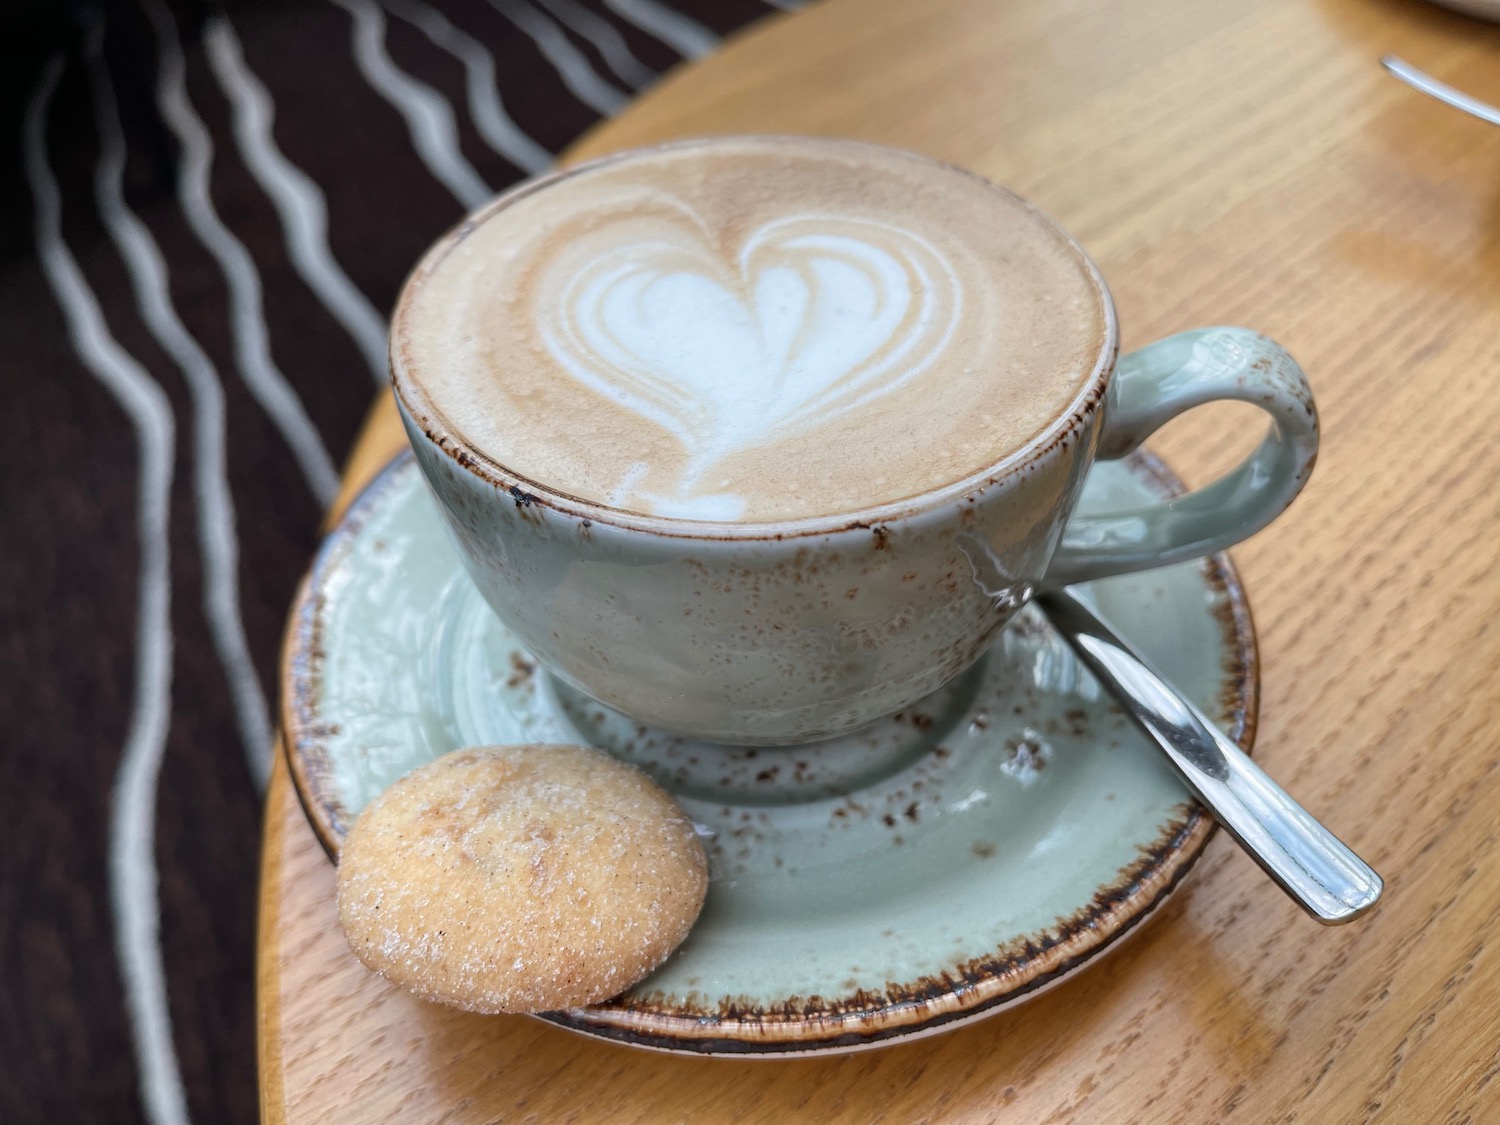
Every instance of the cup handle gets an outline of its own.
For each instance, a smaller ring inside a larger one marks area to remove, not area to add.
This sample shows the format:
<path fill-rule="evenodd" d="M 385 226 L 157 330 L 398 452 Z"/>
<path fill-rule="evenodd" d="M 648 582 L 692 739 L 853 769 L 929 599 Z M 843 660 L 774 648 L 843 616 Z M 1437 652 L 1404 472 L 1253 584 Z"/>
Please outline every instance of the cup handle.
<path fill-rule="evenodd" d="M 1311 389 L 1301 368 L 1282 348 L 1264 336 L 1243 328 L 1213 327 L 1174 335 L 1121 358 L 1106 402 L 1096 458 L 1113 460 L 1128 454 L 1171 418 L 1212 400 L 1239 400 L 1258 406 L 1271 416 L 1272 426 L 1262 443 L 1244 462 L 1216 482 L 1165 502 L 1111 512 L 1076 514 L 1070 519 L 1041 585 L 1046 589 L 1160 566 L 1215 553 L 1257 532 L 1285 510 L 1307 482 L 1318 453 L 1319 425 Z"/>

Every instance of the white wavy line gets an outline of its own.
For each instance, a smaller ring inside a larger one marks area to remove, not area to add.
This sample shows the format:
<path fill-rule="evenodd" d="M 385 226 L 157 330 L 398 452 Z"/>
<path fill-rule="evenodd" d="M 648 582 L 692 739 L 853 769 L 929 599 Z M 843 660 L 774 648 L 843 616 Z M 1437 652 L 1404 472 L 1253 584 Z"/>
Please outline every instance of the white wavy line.
<path fill-rule="evenodd" d="M 248 250 L 223 223 L 214 206 L 209 185 L 214 152 L 211 136 L 186 93 L 184 59 L 174 18 L 162 0 L 145 0 L 143 6 L 155 33 L 159 67 L 156 88 L 156 105 L 182 146 L 176 185 L 178 200 L 191 230 L 216 260 L 226 281 L 237 368 L 252 396 L 271 419 L 294 456 L 318 503 L 327 508 L 338 491 L 338 471 L 295 391 L 271 357 L 259 274 Z"/>
<path fill-rule="evenodd" d="M 352 16 L 354 59 L 364 79 L 405 119 L 412 144 L 429 171 L 457 198 L 467 211 L 475 209 L 492 197 L 494 193 L 462 154 L 453 113 L 447 100 L 431 87 L 414 78 L 396 66 L 385 49 L 385 17 L 373 0 L 330 0 Z"/>
<path fill-rule="evenodd" d="M 717 35 L 703 25 L 656 0 L 603 0 L 610 10 L 671 47 L 685 58 L 696 60 L 709 54 L 718 48 L 720 41 Z"/>
<path fill-rule="evenodd" d="M 613 116 L 628 103 L 628 96 L 595 73 L 586 57 L 570 42 L 558 26 L 545 15 L 522 0 L 488 0 L 492 7 L 534 41 L 543 55 L 556 68 L 564 85 L 584 104 L 605 116 Z"/>
<path fill-rule="evenodd" d="M 492 55 L 479 41 L 456 27 L 425 0 L 384 0 L 385 6 L 395 15 L 416 27 L 436 46 L 459 59 L 465 68 L 466 92 L 470 114 L 476 129 L 489 147 L 517 167 L 530 174 L 536 174 L 551 168 L 553 155 L 517 126 L 505 111 L 496 87 L 495 63 Z"/>
<path fill-rule="evenodd" d="M 34 202 L 36 250 L 45 275 L 66 318 L 70 338 L 81 360 L 119 403 L 133 426 L 140 459 L 138 503 L 139 556 L 136 653 L 132 711 L 112 797 L 110 823 L 110 889 L 116 928 L 116 942 L 146 1115 L 153 1125 L 187 1125 L 186 1101 L 173 1041 L 159 940 L 158 889 L 154 850 L 154 818 L 157 783 L 170 720 L 172 642 L 170 614 L 169 516 L 175 428 L 170 403 L 142 366 L 113 340 L 94 296 L 60 234 L 60 191 L 48 164 L 45 140 L 47 109 L 63 68 L 60 54 L 50 59 L 26 108 L 23 130 L 23 159 Z"/>
<path fill-rule="evenodd" d="M 95 178 L 95 196 L 104 224 L 127 266 L 139 311 L 154 337 L 184 374 L 192 402 L 194 485 L 199 546 L 204 568 L 204 611 L 231 694 L 246 759 L 257 788 L 263 788 L 269 773 L 272 734 L 266 701 L 251 659 L 239 608 L 237 539 L 232 498 L 228 484 L 225 445 L 225 406 L 220 378 L 212 362 L 183 324 L 171 302 L 167 268 L 152 235 L 123 200 L 123 176 L 126 154 L 113 88 L 101 54 L 103 25 L 96 21 L 85 34 L 85 54 L 94 101 L 95 124 L 101 143 Z"/>
<path fill-rule="evenodd" d="M 607 21 L 575 0 L 539 0 L 542 6 L 566 27 L 592 44 L 615 75 L 634 88 L 639 89 L 655 81 L 659 74 L 635 57 L 616 28 Z"/>
<path fill-rule="evenodd" d="M 250 172 L 278 210 L 289 255 L 299 275 L 350 335 L 364 356 L 378 385 L 387 382 L 386 326 L 381 316 L 333 258 L 328 242 L 326 201 L 317 185 L 279 151 L 271 131 L 275 105 L 263 85 L 246 66 L 237 36 L 224 15 L 211 15 L 204 24 L 203 37 L 209 65 L 231 104 L 236 145 Z"/>

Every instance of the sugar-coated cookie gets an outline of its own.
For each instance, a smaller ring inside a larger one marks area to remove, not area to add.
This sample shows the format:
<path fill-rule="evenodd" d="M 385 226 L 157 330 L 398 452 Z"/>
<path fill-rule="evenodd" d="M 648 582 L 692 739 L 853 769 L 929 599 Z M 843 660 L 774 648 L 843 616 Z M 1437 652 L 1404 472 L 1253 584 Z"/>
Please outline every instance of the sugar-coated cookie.
<path fill-rule="evenodd" d="M 423 998 L 482 1013 L 543 1011 L 589 1004 L 614 996 L 644 978 L 684 940 L 701 909 L 707 886 L 707 861 L 691 822 L 674 801 L 645 775 L 597 750 L 560 744 L 459 749 L 401 778 L 366 808 L 344 842 L 338 869 L 338 914 L 352 949 L 366 966 Z"/>

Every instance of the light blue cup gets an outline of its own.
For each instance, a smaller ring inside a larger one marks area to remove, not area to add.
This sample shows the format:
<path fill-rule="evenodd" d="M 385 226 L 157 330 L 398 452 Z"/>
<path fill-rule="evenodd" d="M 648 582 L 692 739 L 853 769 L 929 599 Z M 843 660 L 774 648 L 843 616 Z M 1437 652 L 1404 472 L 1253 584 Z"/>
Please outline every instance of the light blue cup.
<path fill-rule="evenodd" d="M 1160 566 L 1220 551 L 1263 528 L 1289 505 L 1309 477 L 1318 449 L 1318 418 L 1306 377 L 1285 350 L 1251 330 L 1221 326 L 1175 335 L 1117 360 L 1118 330 L 1112 301 L 1095 265 L 1065 233 L 1098 287 L 1108 324 L 1092 372 L 1074 401 L 1027 445 L 963 480 L 899 502 L 834 516 L 755 524 L 712 523 L 637 514 L 585 501 L 508 470 L 445 426 L 410 359 L 409 294 L 466 233 L 517 195 L 512 191 L 472 217 L 432 249 L 409 280 L 392 322 L 391 363 L 396 402 L 424 477 L 438 501 L 468 573 L 493 610 L 545 667 L 568 684 L 646 724 L 695 738 L 737 744 L 790 744 L 837 736 L 918 701 L 970 666 L 1036 589 Z M 1122 458 L 1172 417 L 1216 399 L 1249 402 L 1270 415 L 1271 431 L 1244 462 L 1218 482 L 1170 501 L 1104 514 L 1072 515 L 1094 458 Z M 577 169 L 524 185 L 519 192 L 539 192 Z"/>

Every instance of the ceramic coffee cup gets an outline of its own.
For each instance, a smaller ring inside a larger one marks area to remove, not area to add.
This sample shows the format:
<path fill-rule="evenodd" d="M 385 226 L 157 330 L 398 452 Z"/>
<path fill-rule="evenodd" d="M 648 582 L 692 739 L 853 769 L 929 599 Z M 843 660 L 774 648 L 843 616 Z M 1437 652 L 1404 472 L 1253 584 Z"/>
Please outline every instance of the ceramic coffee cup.
<path fill-rule="evenodd" d="M 971 665 L 1036 589 L 1160 566 L 1219 551 L 1261 529 L 1285 509 L 1308 479 L 1318 448 L 1318 419 L 1309 386 L 1297 364 L 1276 344 L 1247 328 L 1215 327 L 1175 335 L 1118 359 L 1118 327 L 1106 285 L 1081 248 L 1071 243 L 1091 273 L 1105 311 L 1106 327 L 1092 369 L 1073 401 L 1027 444 L 963 480 L 897 502 L 837 515 L 766 523 L 719 523 L 641 514 L 583 500 L 507 469 L 447 427 L 412 369 L 405 294 L 392 324 L 391 363 L 397 404 L 416 456 L 477 589 L 541 664 L 567 684 L 647 724 L 691 737 L 728 743 L 789 744 L 836 736 L 916 702 Z M 1270 431 L 1257 449 L 1225 478 L 1170 502 L 1110 513 L 1073 514 L 1094 458 L 1122 458 L 1173 416 L 1215 399 L 1247 401 L 1270 415 Z M 516 192 L 500 198 L 437 244 L 414 272 L 408 290 L 494 210 L 505 207 Z M 516 190 L 546 191 L 551 177 Z"/>

